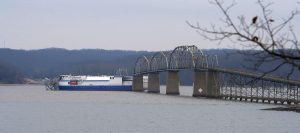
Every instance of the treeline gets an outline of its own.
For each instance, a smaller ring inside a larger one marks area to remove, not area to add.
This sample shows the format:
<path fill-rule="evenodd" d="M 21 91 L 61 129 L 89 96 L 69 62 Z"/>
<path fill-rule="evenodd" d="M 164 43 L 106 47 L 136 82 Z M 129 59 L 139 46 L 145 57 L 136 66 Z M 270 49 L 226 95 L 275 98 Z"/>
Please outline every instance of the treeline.
<path fill-rule="evenodd" d="M 89 75 L 114 74 L 118 68 L 128 68 L 129 73 L 133 73 L 132 69 L 135 63 L 136 57 L 148 52 L 142 51 L 128 51 L 114 50 L 92 49 L 73 50 L 69 50 L 57 48 L 47 48 L 49 49 L 31 50 L 0 49 L 0 64 L 7 66 L 9 65 L 12 71 L 16 72 L 20 78 L 42 79 L 46 77 L 51 78 L 55 77 L 62 74 L 75 74 L 73 75 L 82 74 Z M 16 77 L 11 72 L 6 70 L 7 67 L 1 69 L 0 78 L 0 82 L 5 83 L 13 83 L 11 82 L 7 82 L 6 79 L 14 79 L 11 77 Z M 15 83 L 19 83 L 21 80 L 15 80 Z"/>
<path fill-rule="evenodd" d="M 17 83 L 23 83 L 24 79 L 24 77 L 22 73 L 17 69 L 13 66 L 8 64 L 9 63 L 5 63 L 2 61 L 0 61 L 0 83 L 6 83 L 10 84 Z"/>
<path fill-rule="evenodd" d="M 47 77 L 50 78 L 63 74 L 70 74 L 99 75 L 104 74 L 109 75 L 114 74 L 118 68 L 128 68 L 129 74 L 132 74 L 136 59 L 142 55 L 152 54 L 154 52 L 140 51 L 130 51 L 114 50 L 92 49 L 70 50 L 55 48 L 47 48 L 49 49 L 31 50 L 0 49 L 0 83 L 21 83 L 23 78 L 40 79 Z M 254 65 L 250 60 L 255 60 L 254 58 L 247 56 L 236 54 L 236 50 L 230 49 L 214 49 L 210 50 L 204 50 L 204 53 L 210 55 L 217 55 L 219 59 L 219 64 L 222 66 L 232 68 L 243 69 Z M 192 76 L 190 71 L 181 72 L 181 80 L 182 84 L 190 84 Z M 288 66 L 283 68 L 273 73 L 277 75 L 283 75 L 287 73 Z M 274 66 L 274 63 L 268 63 L 260 68 L 266 70 Z M 295 79 L 300 79 L 299 70 L 291 77 Z M 162 83 L 164 83 L 164 79 L 162 77 Z"/>

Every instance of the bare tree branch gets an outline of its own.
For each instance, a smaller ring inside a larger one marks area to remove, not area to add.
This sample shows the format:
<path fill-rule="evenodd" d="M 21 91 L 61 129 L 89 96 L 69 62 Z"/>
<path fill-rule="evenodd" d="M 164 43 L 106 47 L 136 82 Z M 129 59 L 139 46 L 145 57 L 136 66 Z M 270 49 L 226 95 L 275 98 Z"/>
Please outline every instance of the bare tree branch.
<path fill-rule="evenodd" d="M 260 50 L 259 52 L 253 53 L 241 53 L 250 55 L 258 59 L 254 67 L 259 67 L 268 62 L 279 62 L 278 64 L 265 73 L 267 74 L 275 71 L 286 64 L 291 66 L 290 71 L 287 76 L 289 78 L 294 71 L 294 67 L 300 70 L 300 55 L 299 42 L 295 33 L 293 29 L 292 21 L 295 17 L 299 15 L 299 11 L 296 9 L 291 11 L 290 15 L 280 21 L 281 20 L 275 20 L 272 16 L 273 11 L 271 7 L 274 3 L 267 3 L 262 0 L 258 0 L 257 3 L 261 10 L 261 16 L 253 16 L 251 25 L 248 23 L 243 15 L 237 17 L 238 21 L 234 21 L 230 15 L 229 12 L 236 4 L 235 0 L 227 7 L 224 6 L 224 1 L 220 0 L 211 0 L 210 3 L 217 6 L 225 17 L 220 21 L 225 25 L 221 26 L 213 24 L 208 28 L 200 26 L 199 23 L 195 25 L 187 21 L 187 23 L 190 27 L 194 29 L 203 37 L 211 41 L 217 41 L 220 45 L 224 40 L 228 40 L 234 43 L 236 43 L 250 50 Z"/>

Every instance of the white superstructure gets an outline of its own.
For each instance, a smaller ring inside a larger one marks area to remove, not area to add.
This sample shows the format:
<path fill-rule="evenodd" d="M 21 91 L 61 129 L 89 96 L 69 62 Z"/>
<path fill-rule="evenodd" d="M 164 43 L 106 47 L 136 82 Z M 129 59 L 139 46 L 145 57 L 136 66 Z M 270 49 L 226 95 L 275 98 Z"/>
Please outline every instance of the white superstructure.
<path fill-rule="evenodd" d="M 132 83 L 132 77 L 128 76 L 124 77 L 118 76 L 111 76 L 103 75 L 99 76 L 81 75 L 76 76 L 72 75 L 61 75 L 59 78 L 58 82 L 58 86 L 59 90 L 128 90 L 130 89 L 131 91 Z"/>

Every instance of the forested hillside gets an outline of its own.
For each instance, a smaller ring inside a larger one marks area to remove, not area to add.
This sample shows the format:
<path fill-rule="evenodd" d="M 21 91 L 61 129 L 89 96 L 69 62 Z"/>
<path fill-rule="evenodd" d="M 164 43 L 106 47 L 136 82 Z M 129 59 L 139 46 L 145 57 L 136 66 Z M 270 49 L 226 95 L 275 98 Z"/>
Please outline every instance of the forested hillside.
<path fill-rule="evenodd" d="M 112 51 L 97 49 L 70 50 L 54 48 L 49 49 L 33 50 L 26 51 L 24 50 L 0 49 L 0 61 L 3 63 L 8 63 L 12 65 L 24 74 L 24 76 L 31 78 L 36 78 L 53 77 L 62 74 L 89 74 L 93 75 L 102 74 L 114 74 L 117 68 L 130 68 L 134 65 L 136 57 L 144 53 L 145 52 L 127 51 Z"/>
<path fill-rule="evenodd" d="M 33 50 L 0 49 L 0 83 L 21 83 L 23 78 L 39 79 L 47 77 L 51 78 L 61 74 L 86 74 L 90 75 L 107 74 L 114 74 L 118 68 L 128 68 L 128 72 L 132 74 L 134 65 L 137 58 L 138 57 L 145 54 L 150 54 L 154 52 L 138 51 L 129 51 L 113 50 L 93 49 L 70 50 L 55 48 L 47 48 L 49 49 Z M 210 55 L 218 55 L 219 63 L 221 66 L 239 69 L 245 69 L 245 66 L 249 67 L 253 66 L 253 62 L 246 61 L 252 58 L 242 55 L 236 54 L 236 50 L 228 49 L 213 49 L 211 50 L 204 50 L 204 53 Z M 186 84 L 190 83 L 192 77 L 189 71 L 181 72 L 182 84 Z M 273 74 L 282 75 L 287 73 L 287 67 L 284 67 Z M 296 71 L 292 77 L 299 80 L 300 76 L 299 71 Z M 263 66 L 262 69 L 267 69 L 275 64 L 270 63 Z"/>

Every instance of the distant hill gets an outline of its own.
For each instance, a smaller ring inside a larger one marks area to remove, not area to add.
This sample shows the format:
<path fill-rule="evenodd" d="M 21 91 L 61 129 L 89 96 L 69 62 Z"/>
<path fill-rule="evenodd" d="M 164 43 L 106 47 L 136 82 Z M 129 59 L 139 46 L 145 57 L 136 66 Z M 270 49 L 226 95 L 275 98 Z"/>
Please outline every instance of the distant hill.
<path fill-rule="evenodd" d="M 141 51 L 127 51 L 111 50 L 93 49 L 71 50 L 62 49 L 56 48 L 47 48 L 49 49 L 33 50 L 24 50 L 4 49 L 0 49 L 0 60 L 8 63 L 14 66 L 22 72 L 26 76 L 32 78 L 36 78 L 53 77 L 62 74 L 93 74 L 91 75 L 100 74 L 114 74 L 117 68 L 133 68 L 136 58 L 146 52 Z"/>
<path fill-rule="evenodd" d="M 32 50 L 1 49 L 0 50 L 0 83 L 13 83 L 12 80 L 17 83 L 23 81 L 19 79 L 26 78 L 39 79 L 47 77 L 51 78 L 61 74 L 86 74 L 90 75 L 107 74 L 115 74 L 115 71 L 119 68 L 128 68 L 129 73 L 133 73 L 134 64 L 137 58 L 142 55 L 154 53 L 153 52 L 141 51 L 130 51 L 114 50 L 92 49 L 71 50 L 56 48 L 46 48 L 48 49 Z M 236 50 L 230 49 L 212 49 L 210 50 L 204 50 L 204 53 L 211 55 L 218 55 L 220 65 L 226 67 L 232 68 L 245 69 L 244 65 L 245 66 L 250 66 L 254 64 L 252 62 L 248 62 L 244 59 L 249 58 L 242 55 L 232 54 L 228 53 L 236 53 Z M 192 76 L 190 71 L 186 71 L 180 73 L 185 78 L 182 78 L 182 84 L 190 84 Z M 285 68 L 273 73 L 279 75 L 284 75 L 286 72 Z M 298 71 L 293 76 L 294 79 L 300 79 L 300 75 Z M 268 69 L 272 64 L 267 64 L 261 69 Z M 7 81 L 8 78 L 10 82 Z M 162 81 L 164 82 L 164 78 Z"/>

